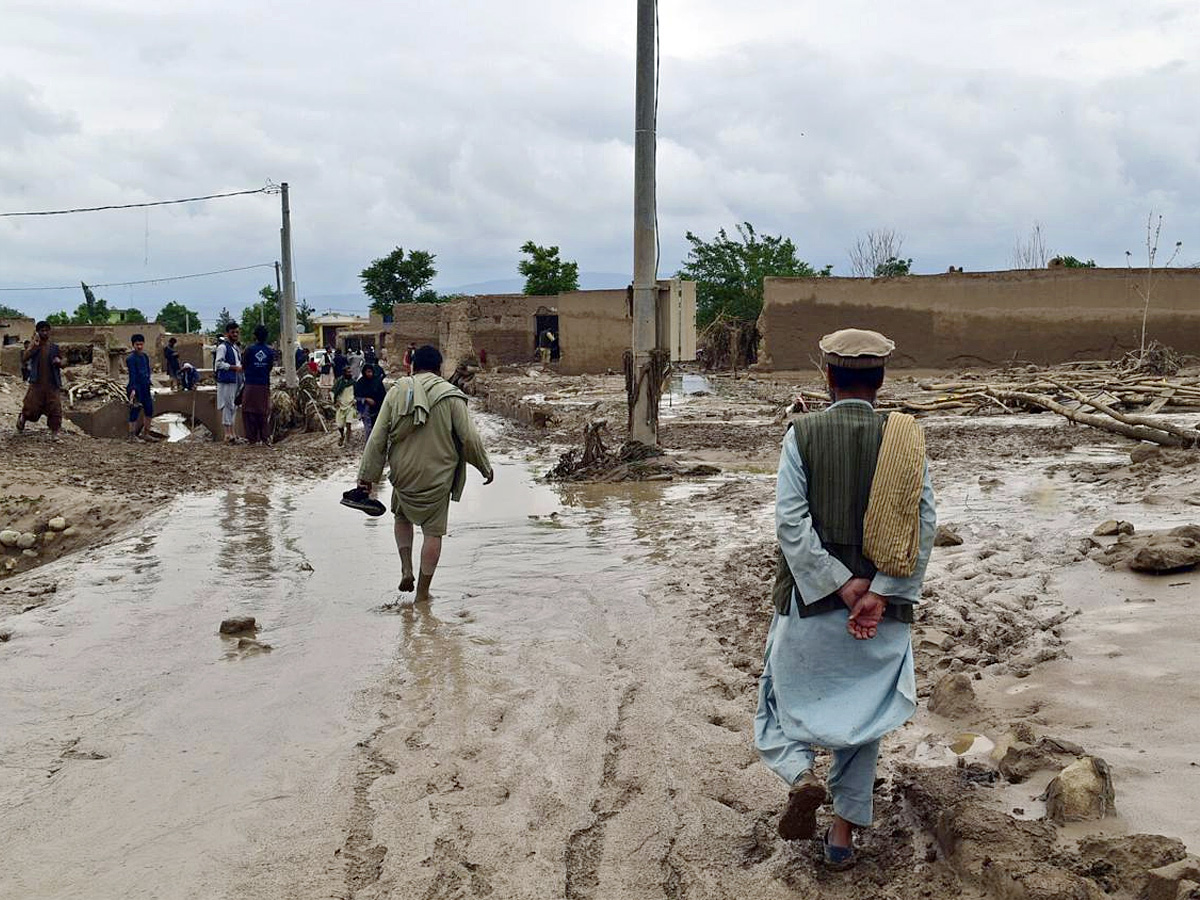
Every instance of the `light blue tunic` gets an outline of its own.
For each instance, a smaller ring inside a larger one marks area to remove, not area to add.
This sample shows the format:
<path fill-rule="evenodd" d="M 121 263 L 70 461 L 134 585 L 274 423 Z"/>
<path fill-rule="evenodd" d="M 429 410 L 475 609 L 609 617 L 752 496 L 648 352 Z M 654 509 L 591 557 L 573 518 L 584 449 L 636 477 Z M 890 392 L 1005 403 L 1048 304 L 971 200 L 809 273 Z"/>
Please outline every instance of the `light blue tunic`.
<path fill-rule="evenodd" d="M 811 744 L 837 751 L 869 745 L 905 722 L 916 708 L 915 678 L 909 625 L 884 617 L 873 640 L 855 640 L 846 630 L 848 610 L 801 617 L 797 611 L 797 603 L 811 604 L 837 591 L 853 574 L 822 547 L 809 513 L 806 475 L 792 434 L 784 437 L 777 483 L 776 525 L 779 542 L 797 584 L 788 616 L 774 616 L 768 636 L 756 723 L 756 743 L 766 763 L 789 783 L 812 764 Z M 876 574 L 870 588 L 880 595 L 918 602 L 936 528 L 934 497 L 927 465 L 920 503 L 920 552 L 914 573 L 906 578 Z M 866 403 L 848 399 L 839 403 Z"/>

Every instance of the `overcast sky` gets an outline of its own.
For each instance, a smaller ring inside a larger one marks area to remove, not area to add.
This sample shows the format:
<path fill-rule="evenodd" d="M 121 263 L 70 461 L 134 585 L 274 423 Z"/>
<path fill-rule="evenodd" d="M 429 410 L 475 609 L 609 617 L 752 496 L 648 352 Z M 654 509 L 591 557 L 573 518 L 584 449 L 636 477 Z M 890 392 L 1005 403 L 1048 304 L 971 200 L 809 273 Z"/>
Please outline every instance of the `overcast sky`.
<path fill-rule="evenodd" d="M 0 212 L 135 202 L 258 187 L 268 180 L 291 182 L 298 292 L 308 297 L 355 292 L 363 265 L 398 245 L 436 252 L 440 288 L 514 276 L 523 241 L 557 245 L 586 272 L 625 273 L 631 269 L 635 0 L 457 0 L 263 2 L 259 0 L 0 0 Z M 1007 268 L 1016 239 L 1040 219 L 1052 250 L 1123 267 L 1127 248 L 1144 259 L 1145 221 L 1151 209 L 1164 214 L 1163 246 L 1183 240 L 1182 264 L 1200 261 L 1200 5 L 1190 2 L 863 2 L 662 0 L 658 171 L 662 275 L 679 268 L 687 229 L 708 237 L 741 221 L 794 238 L 803 259 L 848 275 L 847 249 L 867 228 L 897 228 L 916 272 Z M 124 281 L 271 262 L 278 258 L 278 197 L 250 196 L 179 207 L 42 218 L 0 219 L 0 287 Z M 98 290 L 112 305 L 136 305 L 151 316 L 166 299 L 183 299 L 210 319 L 223 304 L 237 311 L 274 275 L 265 269 L 170 285 Z M 75 291 L 0 294 L 0 301 L 38 315 L 79 304 Z"/>

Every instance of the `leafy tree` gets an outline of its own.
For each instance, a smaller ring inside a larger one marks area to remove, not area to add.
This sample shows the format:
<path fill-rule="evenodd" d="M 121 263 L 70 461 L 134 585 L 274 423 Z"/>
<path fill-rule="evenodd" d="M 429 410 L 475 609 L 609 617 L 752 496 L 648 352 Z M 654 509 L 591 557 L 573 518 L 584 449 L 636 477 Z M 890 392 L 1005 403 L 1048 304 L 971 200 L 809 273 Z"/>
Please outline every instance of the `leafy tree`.
<path fill-rule="evenodd" d="M 222 307 L 212 330 L 208 333 L 213 336 L 220 336 L 224 334 L 226 327 L 229 322 L 237 322 L 226 307 Z"/>
<path fill-rule="evenodd" d="M 166 331 L 173 333 L 199 333 L 202 327 L 199 315 L 180 302 L 170 301 L 161 308 L 155 320 L 159 324 L 163 326 Z"/>
<path fill-rule="evenodd" d="M 49 314 L 46 318 L 47 323 L 53 326 L 66 326 L 71 324 L 71 316 L 65 311 L 61 311 Z"/>
<path fill-rule="evenodd" d="M 25 318 L 29 318 L 22 312 L 12 307 L 0 303 L 0 319 Z"/>
<path fill-rule="evenodd" d="M 518 271 L 526 280 L 523 291 L 527 295 L 551 295 L 579 290 L 578 263 L 574 261 L 567 262 L 560 260 L 558 246 L 542 247 L 530 240 L 521 246 L 521 253 L 530 257 L 518 263 Z"/>
<path fill-rule="evenodd" d="M 312 318 L 316 311 L 315 308 L 310 305 L 306 299 L 302 299 L 297 308 L 297 323 L 306 333 L 312 331 Z"/>
<path fill-rule="evenodd" d="M 375 260 L 360 273 L 364 291 L 371 299 L 371 310 L 381 315 L 391 316 L 393 305 L 412 302 L 440 302 L 437 293 L 425 289 L 438 273 L 434 265 L 435 255 L 423 250 L 412 250 L 406 255 L 402 248 L 396 247 L 394 251 L 384 257 Z"/>
<path fill-rule="evenodd" d="M 731 239 L 723 228 L 712 241 L 704 241 L 689 231 L 685 235 L 691 246 L 685 264 L 677 275 L 697 282 L 697 325 L 704 327 L 721 315 L 748 322 L 754 322 L 763 308 L 763 279 L 768 276 L 805 277 L 830 276 L 831 265 L 818 270 L 798 259 L 793 241 L 782 236 L 759 235 L 749 222 L 736 226 L 740 240 Z"/>
<path fill-rule="evenodd" d="M 1085 262 L 1071 255 L 1060 256 L 1059 258 L 1064 268 L 1097 268 L 1094 259 L 1089 259 Z"/>
<path fill-rule="evenodd" d="M 893 256 L 875 266 L 874 273 L 874 277 L 889 277 L 906 276 L 910 274 L 912 259 L 901 259 Z"/>
<path fill-rule="evenodd" d="M 111 312 L 108 307 L 106 300 L 92 298 L 90 303 L 86 301 L 78 306 L 70 318 L 70 324 L 77 325 L 99 324 L 100 325 L 109 324 Z"/>
<path fill-rule="evenodd" d="M 242 313 L 240 325 L 243 336 L 252 335 L 255 327 L 260 323 L 265 325 L 268 330 L 268 344 L 278 340 L 281 327 L 279 307 L 279 292 L 273 286 L 267 285 L 262 288 L 259 293 L 262 300 L 245 308 Z"/>
<path fill-rule="evenodd" d="M 108 322 L 112 323 L 123 324 L 146 324 L 148 321 L 143 313 L 137 308 L 129 308 L 122 310 L 110 310 Z"/>

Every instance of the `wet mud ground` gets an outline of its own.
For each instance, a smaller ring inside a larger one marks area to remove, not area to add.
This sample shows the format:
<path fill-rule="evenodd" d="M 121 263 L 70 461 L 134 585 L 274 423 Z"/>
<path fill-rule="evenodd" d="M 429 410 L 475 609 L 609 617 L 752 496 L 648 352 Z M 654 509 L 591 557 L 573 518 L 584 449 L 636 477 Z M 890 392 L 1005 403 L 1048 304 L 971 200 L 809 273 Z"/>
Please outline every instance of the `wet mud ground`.
<path fill-rule="evenodd" d="M 961 670 L 975 680 L 976 707 L 950 720 L 922 710 L 884 748 L 874 830 L 864 835 L 860 867 L 842 875 L 821 870 L 813 846 L 783 842 L 773 833 L 785 788 L 756 761 L 751 738 L 757 674 L 769 615 L 773 473 L 781 431 L 768 402 L 779 385 L 717 385 L 708 397 L 681 396 L 664 422 L 664 444 L 723 466 L 722 476 L 668 484 L 548 485 L 538 477 L 572 436 L 573 420 L 536 431 L 487 420 L 501 462 L 495 485 L 472 483 L 456 508 L 430 607 L 396 606 L 398 573 L 389 525 L 335 506 L 349 470 L 329 478 L 187 495 L 111 542 L 5 581 L 8 599 L 23 593 L 34 608 L 0 620 L 10 638 L 0 650 L 0 803 L 7 834 L 0 897 L 1007 897 L 1136 897 L 1146 869 L 1178 855 L 1178 844 L 1128 835 L 1148 831 L 1200 845 L 1200 779 L 1193 625 L 1200 575 L 1146 577 L 1111 572 L 1092 560 L 1094 524 L 1116 516 L 1147 530 L 1200 519 L 1193 497 L 1200 463 L 1186 454 L 1130 466 L 1127 447 L 1040 416 L 1008 421 L 926 420 L 942 522 L 957 525 L 963 545 L 936 550 L 915 638 L 922 696 L 943 673 Z M 1061 829 L 1044 822 L 1036 798 L 1052 771 L 1015 785 L 993 777 L 987 750 L 1020 734 L 1073 740 L 1113 765 L 1118 816 Z M 254 614 L 263 626 L 251 642 L 218 636 L 221 617 Z M 957 768 L 963 731 L 977 735 Z"/>

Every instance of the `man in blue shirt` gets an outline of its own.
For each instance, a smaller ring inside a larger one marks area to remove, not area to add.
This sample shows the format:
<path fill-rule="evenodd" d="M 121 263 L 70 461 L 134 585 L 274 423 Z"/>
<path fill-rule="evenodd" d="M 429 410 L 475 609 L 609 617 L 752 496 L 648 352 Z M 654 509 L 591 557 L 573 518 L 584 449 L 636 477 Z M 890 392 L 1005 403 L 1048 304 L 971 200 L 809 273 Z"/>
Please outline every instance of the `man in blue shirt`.
<path fill-rule="evenodd" d="M 129 420 L 129 440 L 150 439 L 150 422 L 154 415 L 153 398 L 151 390 L 151 366 L 149 357 L 144 351 L 144 336 L 139 333 L 131 337 L 132 351 L 127 357 L 126 362 L 128 377 L 127 393 L 130 405 Z"/>
<path fill-rule="evenodd" d="M 243 392 L 242 409 L 243 425 L 246 439 L 252 444 L 269 444 L 268 423 L 270 412 L 270 375 L 274 360 L 274 352 L 267 342 L 268 331 L 265 325 L 259 324 L 254 329 L 255 342 L 244 351 L 242 360 L 245 383 Z"/>
<path fill-rule="evenodd" d="M 217 406 L 221 416 L 225 443 L 233 443 L 236 439 L 235 424 L 237 391 L 242 379 L 243 366 L 239 349 L 237 345 L 240 331 L 238 323 L 230 321 L 226 326 L 223 339 L 217 345 L 214 360 L 214 367 L 217 383 Z"/>

